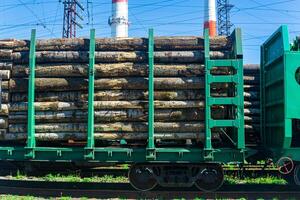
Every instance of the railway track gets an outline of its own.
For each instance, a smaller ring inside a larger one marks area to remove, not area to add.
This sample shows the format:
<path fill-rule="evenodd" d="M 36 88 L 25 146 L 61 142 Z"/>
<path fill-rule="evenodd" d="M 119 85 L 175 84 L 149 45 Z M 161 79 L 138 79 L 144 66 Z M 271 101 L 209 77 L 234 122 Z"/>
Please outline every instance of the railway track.
<path fill-rule="evenodd" d="M 58 197 L 65 196 L 77 198 L 81 197 L 96 198 L 123 198 L 127 199 L 136 198 L 160 198 L 164 199 L 177 198 L 184 198 L 188 199 L 197 197 L 202 198 L 249 198 L 247 199 L 262 198 L 266 199 L 277 198 L 282 199 L 293 198 L 298 199 L 300 196 L 299 188 L 293 186 L 271 185 L 224 185 L 218 192 L 210 193 L 205 193 L 197 191 L 195 188 L 186 188 L 185 190 L 174 188 L 162 188 L 158 187 L 149 192 L 141 192 L 135 191 L 128 183 L 107 183 L 103 184 L 93 183 L 78 183 L 56 182 L 32 181 L 8 180 L 0 180 L 0 194 L 21 195 L 27 195 L 39 197 Z"/>

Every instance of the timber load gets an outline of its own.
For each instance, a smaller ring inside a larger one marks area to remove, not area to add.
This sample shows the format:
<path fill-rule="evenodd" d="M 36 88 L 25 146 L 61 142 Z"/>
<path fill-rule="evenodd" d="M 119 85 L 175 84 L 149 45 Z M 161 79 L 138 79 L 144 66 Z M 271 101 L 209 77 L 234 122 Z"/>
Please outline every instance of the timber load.
<path fill-rule="evenodd" d="M 249 108 L 249 110 L 245 109 L 245 125 L 250 127 L 254 127 L 251 129 L 245 129 L 246 136 L 246 140 L 248 144 L 256 145 L 260 143 L 261 142 L 260 133 L 260 113 L 261 115 L 260 108 L 260 65 L 250 64 L 248 65 L 244 65 L 244 77 L 252 77 L 252 79 L 244 80 L 244 86 L 245 94 L 248 94 L 244 96 L 245 102 L 245 108 Z M 249 107 L 247 106 L 247 102 L 251 102 L 251 108 Z"/>
<path fill-rule="evenodd" d="M 95 141 L 107 140 L 112 141 L 124 139 L 128 141 L 146 141 L 148 132 L 148 38 L 128 38 L 122 39 L 102 38 L 95 41 L 95 96 L 94 100 L 95 130 Z M 85 141 L 87 136 L 88 98 L 89 39 L 49 39 L 36 41 L 35 94 L 35 136 L 37 141 L 52 142 Z M 180 141 L 189 140 L 200 142 L 204 142 L 205 94 L 204 39 L 200 37 L 155 37 L 154 48 L 154 76 L 155 138 L 162 141 L 167 140 Z M 29 58 L 30 40 L 0 40 L 0 74 L 2 78 L 1 87 L 1 101 L 2 105 L 0 115 L 1 141 L 25 142 L 27 138 L 27 113 L 29 65 Z M 246 135 L 255 133 L 258 127 L 259 115 L 259 83 L 257 71 L 246 67 L 244 72 L 245 92 L 245 123 Z M 212 59 L 232 59 L 233 50 L 231 37 L 215 37 L 210 40 L 210 55 Z M 227 97 L 232 90 L 231 84 L 213 84 L 211 94 L 216 97 Z M 214 106 L 212 110 L 212 118 L 217 119 L 227 119 L 231 113 L 231 106 Z M 212 138 L 215 142 L 222 145 L 224 136 L 223 131 L 216 128 L 213 132 Z M 217 75 L 227 75 L 235 73 L 233 69 L 224 69 L 216 68 L 211 71 Z"/>

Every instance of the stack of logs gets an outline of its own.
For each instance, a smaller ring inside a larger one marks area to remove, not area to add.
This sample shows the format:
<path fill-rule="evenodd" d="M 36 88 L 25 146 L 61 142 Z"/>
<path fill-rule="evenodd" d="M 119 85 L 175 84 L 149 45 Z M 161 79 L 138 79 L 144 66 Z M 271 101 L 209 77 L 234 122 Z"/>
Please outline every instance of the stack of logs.
<path fill-rule="evenodd" d="M 246 110 L 245 108 L 245 126 L 249 128 L 245 129 L 246 134 L 246 138 L 247 144 L 253 144 L 257 145 L 261 140 L 260 139 L 260 66 L 258 65 L 244 65 L 244 77 L 250 77 L 252 78 L 247 81 L 245 81 L 244 85 L 244 89 L 245 93 L 244 94 L 245 102 L 249 101 L 252 105 L 248 107 L 245 103 Z"/>
<path fill-rule="evenodd" d="M 142 141 L 147 139 L 148 99 L 148 57 L 147 52 L 148 40 L 143 38 L 134 38 L 120 39 L 105 38 L 96 40 L 95 65 L 95 140 L 116 140 L 125 139 L 129 141 Z M 36 140 L 41 141 L 66 141 L 70 140 L 81 141 L 86 140 L 87 124 L 87 116 L 89 39 L 50 39 L 48 40 L 38 40 L 36 47 L 36 64 L 35 99 Z M 157 37 L 155 41 L 155 131 L 156 139 L 181 141 L 188 139 L 201 142 L 204 138 L 204 67 L 204 39 L 197 37 Z M 1 40 L 0 45 L 0 73 L 2 77 L 2 103 L 0 123 L 1 128 L 5 130 L 1 132 L 0 140 L 25 141 L 27 133 L 27 109 L 29 46 L 30 42 L 23 40 Z M 258 92 L 257 71 L 251 69 L 244 75 L 245 87 L 245 95 L 246 131 L 248 135 L 256 132 L 259 111 Z M 218 37 L 211 39 L 211 59 L 223 59 L 230 58 L 232 46 L 231 38 Z M 230 87 L 226 84 L 215 84 L 212 90 L 213 96 L 226 96 Z M 213 117 L 217 119 L 228 117 L 228 108 L 223 106 L 213 108 Z M 214 130 L 213 138 L 219 142 L 222 137 L 222 131 Z M 214 74 L 230 74 L 231 70 L 215 69 Z"/>

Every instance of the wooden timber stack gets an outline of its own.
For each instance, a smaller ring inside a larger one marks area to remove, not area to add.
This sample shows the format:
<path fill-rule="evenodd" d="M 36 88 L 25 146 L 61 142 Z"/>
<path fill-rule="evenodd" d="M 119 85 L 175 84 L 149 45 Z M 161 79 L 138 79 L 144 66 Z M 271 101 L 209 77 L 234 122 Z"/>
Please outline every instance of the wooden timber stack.
<path fill-rule="evenodd" d="M 134 38 L 120 39 L 105 38 L 96 40 L 95 65 L 95 140 L 116 140 L 125 139 L 129 141 L 143 141 L 147 140 L 148 100 L 148 59 L 147 50 L 148 40 L 144 38 Z M 48 40 L 38 40 L 36 47 L 36 79 L 35 83 L 36 137 L 37 141 L 50 141 L 54 142 L 71 140 L 82 141 L 86 140 L 87 124 L 88 70 L 89 39 L 50 39 Z M 199 142 L 204 139 L 204 94 L 204 39 L 199 37 L 157 37 L 155 41 L 155 103 L 155 129 L 156 139 L 181 141 L 188 139 Z M 26 141 L 27 133 L 27 109 L 29 45 L 31 41 L 21 40 L 1 40 L 0 45 L 0 68 L 2 79 L 2 104 L 0 125 L 3 130 L 0 140 L 15 141 Z M 257 107 L 258 101 L 256 88 L 258 84 L 256 74 L 245 74 L 245 107 L 246 133 L 255 133 L 255 127 L 252 121 L 256 119 L 258 112 Z M 222 37 L 211 38 L 211 59 L 223 59 L 230 58 L 232 46 L 230 38 Z M 221 84 L 215 84 L 211 93 L 216 96 L 227 96 L 229 85 Z M 225 105 L 213 108 L 213 118 L 228 118 L 228 109 Z M 213 136 L 214 140 L 222 143 L 222 131 L 215 130 Z M 216 69 L 214 74 L 225 74 L 232 73 L 232 71 Z"/>
<path fill-rule="evenodd" d="M 245 81 L 244 86 L 245 94 L 244 99 L 245 97 L 245 102 L 251 102 L 251 107 L 248 107 L 245 103 L 245 125 L 252 128 L 249 128 L 245 129 L 246 140 L 248 144 L 256 145 L 261 142 L 260 137 L 260 66 L 251 64 L 252 65 L 244 65 L 244 77 L 253 77 L 247 81 Z"/>

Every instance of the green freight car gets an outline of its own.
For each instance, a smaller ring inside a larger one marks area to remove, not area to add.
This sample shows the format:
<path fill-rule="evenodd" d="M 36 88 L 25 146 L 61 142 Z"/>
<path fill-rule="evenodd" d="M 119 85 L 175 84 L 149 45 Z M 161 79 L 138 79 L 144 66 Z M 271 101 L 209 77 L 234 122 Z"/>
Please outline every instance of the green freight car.
<path fill-rule="evenodd" d="M 299 186 L 300 184 L 300 101 L 300 54 L 299 37 L 292 46 L 290 45 L 289 34 L 287 26 L 282 26 L 262 45 L 261 50 L 261 108 L 262 112 L 261 123 L 261 137 L 263 142 L 263 146 L 269 151 L 270 155 L 277 163 L 281 172 L 292 177 Z"/>
<path fill-rule="evenodd" d="M 249 151 L 245 144 L 244 117 L 244 106 L 243 59 L 241 29 L 236 29 L 229 38 L 230 48 L 225 52 L 226 56 L 221 57 L 217 54 L 213 57 L 211 50 L 215 48 L 210 43 L 210 38 L 206 29 L 201 51 L 198 47 L 192 53 L 191 59 L 197 65 L 196 55 L 204 61 L 199 67 L 204 66 L 204 83 L 202 88 L 204 92 L 203 117 L 204 121 L 194 120 L 193 124 L 204 123 L 204 137 L 200 143 L 198 139 L 202 137 L 201 132 L 196 133 L 196 143 L 186 144 L 178 144 L 172 139 L 162 143 L 157 140 L 158 134 L 155 130 L 155 116 L 158 111 L 155 106 L 155 82 L 158 77 L 154 76 L 156 52 L 155 40 L 153 30 L 149 30 L 149 38 L 145 39 L 147 51 L 146 55 L 148 76 L 147 81 L 147 136 L 145 145 L 134 146 L 126 139 L 117 139 L 113 142 L 120 145 L 102 145 L 95 138 L 95 105 L 94 101 L 95 93 L 95 45 L 95 30 L 91 30 L 90 40 L 84 40 L 83 45 L 89 45 L 88 54 L 79 53 L 77 59 L 88 65 L 88 85 L 79 89 L 86 88 L 88 93 L 87 105 L 86 110 L 87 114 L 85 138 L 81 145 L 55 145 L 45 142 L 41 143 L 37 138 L 44 139 L 36 130 L 38 124 L 35 98 L 37 94 L 37 88 L 48 82 L 38 82 L 36 77 L 38 60 L 36 50 L 41 47 L 36 44 L 36 35 L 35 30 L 32 31 L 31 40 L 26 43 L 30 45 L 24 47 L 23 52 L 17 53 L 14 58 L 20 63 L 29 63 L 28 79 L 17 80 L 11 80 L 9 87 L 9 92 L 26 91 L 28 99 L 26 103 L 27 121 L 27 127 L 21 127 L 22 131 L 26 129 L 25 136 L 21 134 L 13 137 L 26 138 L 24 145 L 2 141 L 5 137 L 9 138 L 9 132 L 1 135 L 0 159 L 9 161 L 74 162 L 80 161 L 94 163 L 132 163 L 129 173 L 130 182 L 136 189 L 144 191 L 154 188 L 157 184 L 168 187 L 177 186 L 191 186 L 195 184 L 200 190 L 208 191 L 217 190 L 223 183 L 224 177 L 222 163 L 243 163 Z M 214 118 L 213 113 L 216 108 L 223 108 L 224 106 L 229 108 L 226 112 L 226 118 Z M 220 144 L 214 146 L 213 141 L 215 131 L 228 141 L 229 145 Z M 228 89 L 225 96 L 218 97 L 214 96 L 215 87 L 220 84 Z M 39 59 L 48 59 L 45 52 L 39 52 Z M 145 54 L 133 58 L 141 60 L 145 59 Z M 41 89 L 44 95 L 49 95 L 47 90 Z M 190 79 L 184 79 L 186 83 L 190 83 Z M 19 116 L 15 114 L 16 120 L 20 120 Z M 169 56 L 180 54 L 178 51 Z M 76 84 L 71 81 L 65 84 Z M 199 82 L 191 82 L 196 86 Z M 96 87 L 109 87 L 109 85 L 100 86 Z M 83 59 L 87 54 L 89 59 Z M 215 73 L 219 71 L 223 72 L 221 74 Z M 68 55 L 64 59 L 69 60 Z M 97 47 L 102 48 L 100 43 Z M 191 58 L 182 57 L 186 60 Z M 170 44 L 164 42 L 165 46 Z M 23 55 L 28 55 L 28 59 Z"/>

